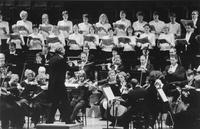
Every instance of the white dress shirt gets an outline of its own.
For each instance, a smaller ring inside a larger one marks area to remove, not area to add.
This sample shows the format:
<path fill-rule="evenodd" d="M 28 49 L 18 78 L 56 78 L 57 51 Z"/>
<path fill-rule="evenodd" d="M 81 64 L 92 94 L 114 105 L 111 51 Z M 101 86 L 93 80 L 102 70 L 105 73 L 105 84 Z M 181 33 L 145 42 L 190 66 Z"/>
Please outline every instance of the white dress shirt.
<path fill-rule="evenodd" d="M 83 34 L 88 34 L 89 32 L 89 30 L 92 25 L 89 23 L 87 23 L 87 24 L 83 22 L 78 24 L 79 30 L 79 31 L 83 31 Z"/>
<path fill-rule="evenodd" d="M 154 26 L 155 28 L 156 33 L 161 33 L 164 26 L 165 26 L 165 22 L 164 22 L 160 20 L 157 21 L 157 23 L 154 19 L 153 21 L 150 21 L 149 24 Z"/>

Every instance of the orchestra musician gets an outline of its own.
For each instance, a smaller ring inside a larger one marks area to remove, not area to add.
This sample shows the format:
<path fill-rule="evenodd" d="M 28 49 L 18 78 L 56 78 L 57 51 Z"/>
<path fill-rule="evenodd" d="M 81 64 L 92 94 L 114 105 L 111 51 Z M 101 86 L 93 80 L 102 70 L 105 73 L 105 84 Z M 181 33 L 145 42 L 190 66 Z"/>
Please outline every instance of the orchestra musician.
<path fill-rule="evenodd" d="M 134 30 L 134 34 L 139 37 L 139 35 L 143 33 L 144 31 L 144 25 L 148 23 L 142 19 L 144 19 L 144 13 L 140 11 L 139 10 L 136 14 L 136 16 L 138 20 L 132 23 L 134 24 L 132 26 Z"/>
<path fill-rule="evenodd" d="M 10 63 L 10 68 L 9 68 L 12 72 L 13 73 L 20 75 L 22 72 L 22 65 L 23 65 L 22 63 L 24 60 L 22 55 L 21 52 L 17 51 L 16 48 L 16 44 L 12 42 L 10 42 L 9 45 L 9 50 L 7 51 L 5 51 L 6 61 L 9 65 Z"/>
<path fill-rule="evenodd" d="M 16 74 L 10 74 L 10 73 L 7 66 L 6 68 L 5 59 L 5 55 L 2 53 L 0 53 L 0 80 L 1 84 L 0 91 L 0 98 L 1 102 L 0 104 L 1 108 L 0 112 L 1 124 L 2 129 L 8 129 L 9 127 L 9 121 L 11 122 L 11 126 L 14 128 L 19 129 L 23 128 L 24 120 L 24 114 L 23 110 L 21 110 L 20 104 L 23 104 L 19 102 L 21 98 L 19 96 L 21 92 L 22 89 L 18 82 L 19 78 Z"/>
<path fill-rule="evenodd" d="M 139 112 L 144 112 L 145 120 L 145 128 L 149 128 L 148 117 L 147 97 L 147 91 L 140 86 L 137 80 L 137 79 L 132 78 L 130 83 L 131 87 L 131 88 L 128 92 L 127 96 L 126 96 L 124 104 L 127 108 L 127 110 L 123 115 L 118 118 L 118 123 L 119 125 L 124 127 L 124 129 L 129 129 L 129 123 L 132 119 L 132 115 Z M 142 101 L 141 104 L 136 104 L 140 102 L 138 101 Z M 137 125 L 140 127 L 141 127 L 141 125 Z M 138 122 L 137 124 L 139 124 Z M 134 126 L 136 126 L 135 124 Z"/>
<path fill-rule="evenodd" d="M 71 102 L 71 105 L 73 109 L 72 113 L 70 117 L 70 120 L 73 121 L 76 119 L 79 123 L 80 121 L 80 117 L 79 119 L 77 115 L 80 109 L 87 108 L 89 107 L 90 109 L 89 98 L 92 93 L 92 92 L 95 88 L 91 86 L 91 83 L 89 83 L 86 77 L 86 76 L 85 72 L 81 70 L 82 71 L 79 71 L 78 81 L 77 83 L 79 84 L 78 89 L 80 93 L 77 98 L 73 98 Z"/>
<path fill-rule="evenodd" d="M 26 27 L 22 30 L 18 30 L 20 31 L 18 32 L 24 36 L 28 36 L 27 35 L 32 33 L 32 22 L 27 20 L 28 16 L 28 12 L 24 10 L 23 9 L 20 13 L 20 16 L 21 20 L 17 21 L 16 25 L 19 26 L 21 26 Z"/>
<path fill-rule="evenodd" d="M 56 47 L 55 55 L 50 59 L 49 64 L 49 76 L 48 95 L 48 99 L 52 104 L 50 108 L 50 110 L 46 123 L 53 123 L 55 114 L 58 107 L 60 104 L 60 112 L 62 117 L 62 121 L 66 123 L 67 124 L 71 123 L 70 118 L 70 112 L 71 110 L 69 106 L 69 102 L 64 84 L 65 82 L 66 71 L 70 70 L 69 66 L 67 65 L 65 60 L 64 58 L 65 50 L 63 46 L 61 45 L 60 45 Z"/>
<path fill-rule="evenodd" d="M 183 90 L 181 94 L 181 99 L 183 102 L 183 106 L 179 107 L 183 110 L 181 110 L 175 114 L 174 115 L 174 129 L 198 129 L 199 127 L 199 122 L 198 120 L 200 116 L 200 93 L 194 89 L 189 89 L 187 90 Z"/>
<path fill-rule="evenodd" d="M 8 36 L 6 36 L 10 33 L 9 28 L 9 23 L 8 22 L 3 20 L 3 16 L 1 11 L 0 14 L 0 47 L 1 45 L 0 50 L 4 50 L 7 49 L 6 43 Z"/>
<path fill-rule="evenodd" d="M 147 58 L 146 59 L 145 55 L 141 55 L 140 58 L 140 65 L 136 65 L 135 70 L 140 71 L 144 73 L 145 73 L 149 74 L 153 69 L 153 67 L 149 62 Z"/>
<path fill-rule="evenodd" d="M 79 30 L 81 33 L 81 34 L 85 35 L 89 33 L 89 30 L 92 25 L 89 23 L 88 24 L 89 19 L 89 15 L 88 14 L 84 14 L 82 15 L 83 21 L 83 22 L 78 24 Z"/>

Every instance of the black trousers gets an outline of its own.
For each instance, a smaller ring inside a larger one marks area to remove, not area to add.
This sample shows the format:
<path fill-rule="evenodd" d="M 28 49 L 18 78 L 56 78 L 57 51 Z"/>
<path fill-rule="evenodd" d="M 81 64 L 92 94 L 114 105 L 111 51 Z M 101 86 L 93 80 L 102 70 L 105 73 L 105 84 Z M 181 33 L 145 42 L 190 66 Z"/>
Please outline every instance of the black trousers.
<path fill-rule="evenodd" d="M 62 123 L 63 122 L 70 123 L 70 119 L 71 111 L 70 104 L 68 99 L 67 94 L 60 95 L 56 94 L 58 95 L 57 97 L 55 93 L 56 98 L 55 96 L 52 100 L 51 98 L 51 101 L 52 105 L 51 105 L 48 116 L 47 121 L 47 123 L 53 123 L 54 121 L 54 119 L 57 109 L 59 109 L 61 116 Z"/>

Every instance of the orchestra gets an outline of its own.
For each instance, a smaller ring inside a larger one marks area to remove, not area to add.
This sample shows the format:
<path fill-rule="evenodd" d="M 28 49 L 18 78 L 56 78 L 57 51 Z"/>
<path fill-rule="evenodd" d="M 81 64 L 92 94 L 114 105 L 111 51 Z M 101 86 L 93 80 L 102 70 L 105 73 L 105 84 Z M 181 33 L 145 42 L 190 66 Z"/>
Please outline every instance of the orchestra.
<path fill-rule="evenodd" d="M 9 23 L 2 20 L 3 15 L 0 14 L 0 50 L 0 116 L 2 129 L 8 129 L 11 127 L 18 129 L 23 128 L 25 121 L 25 117 L 31 117 L 31 122 L 36 126 L 40 122 L 40 116 L 44 116 L 46 124 L 52 124 L 55 120 L 55 115 L 58 108 L 60 115 L 60 120 L 66 124 L 74 124 L 81 121 L 78 112 L 91 107 L 90 102 L 90 97 L 95 91 L 101 95 L 95 105 L 100 107 L 101 119 L 111 121 L 111 126 L 123 126 L 124 129 L 129 129 L 129 125 L 131 121 L 137 121 L 133 128 L 140 128 L 143 126 L 147 129 L 153 129 L 156 122 L 163 113 L 167 115 L 166 124 L 172 125 L 174 129 L 198 129 L 200 124 L 198 124 L 200 117 L 200 65 L 197 59 L 199 48 L 199 41 L 198 36 L 200 36 L 199 27 L 200 23 L 198 18 L 199 12 L 195 10 L 192 13 L 192 20 L 180 20 L 185 28 L 181 28 L 181 24 L 176 21 L 176 14 L 172 12 L 168 15 L 169 23 L 160 20 L 160 15 L 158 11 L 153 12 L 153 20 L 149 22 L 144 21 L 144 12 L 138 11 L 136 15 L 138 21 L 132 22 L 126 18 L 127 13 L 123 10 L 120 11 L 120 19 L 110 25 L 107 15 L 103 13 L 100 15 L 97 23 L 92 24 L 87 13 L 82 14 L 82 22 L 75 24 L 77 22 L 70 21 L 68 11 L 63 11 L 62 16 L 63 20 L 58 21 L 56 26 L 51 24 L 48 14 L 42 14 L 42 23 L 38 26 L 27 20 L 28 16 L 28 12 L 23 9 L 20 13 L 20 19 L 16 24 L 12 25 L 12 32 L 9 31 Z M 109 87 L 114 97 L 111 101 L 106 94 L 105 87 Z M 144 123 L 140 123 L 134 116 L 144 119 Z M 8 48 L 3 47 L 5 39 Z M 184 29 L 186 33 L 182 33 L 181 29 Z"/>

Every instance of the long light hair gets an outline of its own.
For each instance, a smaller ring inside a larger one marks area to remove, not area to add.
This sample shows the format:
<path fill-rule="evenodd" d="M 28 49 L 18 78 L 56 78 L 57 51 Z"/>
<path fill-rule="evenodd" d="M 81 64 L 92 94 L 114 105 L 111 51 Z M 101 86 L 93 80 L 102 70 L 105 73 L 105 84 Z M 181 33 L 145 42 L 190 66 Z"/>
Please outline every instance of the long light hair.
<path fill-rule="evenodd" d="M 103 18 L 104 16 L 106 18 L 105 23 L 109 23 L 109 21 L 107 15 L 104 13 L 102 13 L 99 17 L 99 23 L 103 23 L 101 22 Z"/>

